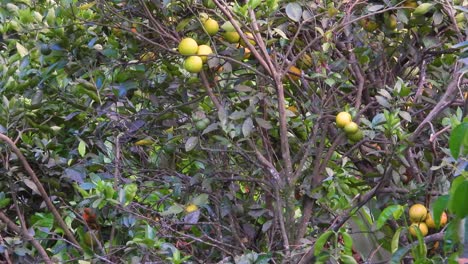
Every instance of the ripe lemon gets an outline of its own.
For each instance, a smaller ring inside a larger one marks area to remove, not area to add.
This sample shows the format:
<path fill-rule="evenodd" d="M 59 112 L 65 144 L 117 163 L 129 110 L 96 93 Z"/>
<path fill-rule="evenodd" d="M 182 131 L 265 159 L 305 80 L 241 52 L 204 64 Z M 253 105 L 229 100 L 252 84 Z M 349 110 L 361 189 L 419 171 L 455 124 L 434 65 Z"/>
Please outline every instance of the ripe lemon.
<path fill-rule="evenodd" d="M 430 228 L 436 228 L 435 222 L 431 214 L 432 213 L 428 213 L 425 221 L 426 225 Z M 448 218 L 446 213 L 444 212 L 443 212 L 440 219 L 440 226 L 438 227 L 442 227 L 446 225 Z"/>
<path fill-rule="evenodd" d="M 230 43 L 238 43 L 240 38 L 240 35 L 235 31 L 224 32 L 223 36 L 226 41 Z"/>
<path fill-rule="evenodd" d="M 209 55 L 213 53 L 211 47 L 207 45 L 200 45 L 198 48 L 197 55 L 200 56 L 204 64 L 206 62 L 208 58 L 207 55 Z"/>
<path fill-rule="evenodd" d="M 189 72 L 193 73 L 197 73 L 201 71 L 202 70 L 203 62 L 202 58 L 199 56 L 189 56 L 184 62 L 184 68 Z"/>
<path fill-rule="evenodd" d="M 353 134 L 357 132 L 358 132 L 359 128 L 359 127 L 355 122 L 351 122 L 347 124 L 344 128 L 345 133 L 349 135 Z"/>
<path fill-rule="evenodd" d="M 250 43 L 250 44 L 254 45 L 256 44 L 253 34 L 249 32 L 246 32 L 245 34 Z M 247 46 L 245 42 L 244 43 L 243 39 L 240 39 L 240 44 L 245 47 Z"/>
<path fill-rule="evenodd" d="M 178 49 L 181 55 L 194 55 L 196 54 L 198 49 L 198 45 L 196 41 L 192 38 L 184 38 L 179 44 Z"/>
<path fill-rule="evenodd" d="M 217 21 L 211 18 L 208 18 L 208 19 L 204 21 L 203 26 L 206 32 L 211 36 L 212 36 L 216 35 L 219 30 L 219 25 Z"/>
<path fill-rule="evenodd" d="M 348 124 L 352 122 L 352 118 L 350 114 L 347 112 L 340 112 L 336 117 L 336 121 L 337 127 L 342 128 L 343 128 Z"/>
<path fill-rule="evenodd" d="M 186 212 L 189 213 L 193 212 L 197 210 L 198 210 L 198 206 L 193 204 L 189 204 L 185 209 Z"/>
<path fill-rule="evenodd" d="M 420 204 L 415 204 L 411 206 L 409 210 L 409 217 L 411 222 L 424 222 L 427 216 L 427 209 L 424 205 Z"/>
<path fill-rule="evenodd" d="M 427 225 L 423 222 L 419 223 L 412 223 L 409 228 L 409 233 L 410 231 L 411 235 L 416 237 L 417 236 L 417 232 L 416 229 L 419 229 L 424 237 L 425 236 L 428 234 L 428 229 Z"/>
<path fill-rule="evenodd" d="M 291 79 L 295 81 L 299 80 L 300 76 L 301 76 L 302 72 L 299 68 L 293 65 L 293 66 L 290 67 L 288 71 L 288 75 Z"/>

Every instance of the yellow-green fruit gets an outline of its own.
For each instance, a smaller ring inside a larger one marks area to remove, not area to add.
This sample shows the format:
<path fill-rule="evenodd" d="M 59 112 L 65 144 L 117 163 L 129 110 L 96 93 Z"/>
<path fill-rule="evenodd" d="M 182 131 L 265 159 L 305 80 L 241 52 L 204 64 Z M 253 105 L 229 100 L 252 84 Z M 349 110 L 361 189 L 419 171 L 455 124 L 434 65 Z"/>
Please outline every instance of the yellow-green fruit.
<path fill-rule="evenodd" d="M 456 22 L 460 23 L 464 21 L 465 21 L 465 13 L 462 12 L 460 13 L 455 16 Z"/>
<path fill-rule="evenodd" d="M 197 55 L 200 56 L 204 64 L 207 61 L 208 57 L 208 55 L 211 55 L 213 53 L 211 47 L 207 45 L 200 45 L 198 48 Z"/>
<path fill-rule="evenodd" d="M 409 228 L 409 230 L 412 236 L 416 237 L 417 236 L 417 232 L 416 229 L 418 229 L 420 230 L 422 235 L 425 236 L 428 234 L 428 229 L 427 225 L 423 222 L 419 223 L 412 223 Z"/>
<path fill-rule="evenodd" d="M 424 205 L 420 204 L 415 204 L 411 206 L 409 210 L 409 217 L 411 222 L 424 222 L 427 216 L 427 209 Z"/>
<path fill-rule="evenodd" d="M 226 32 L 223 34 L 223 38 L 228 42 L 231 43 L 238 43 L 240 39 L 240 35 L 235 31 L 228 31 L 230 32 Z"/>
<path fill-rule="evenodd" d="M 100 234 L 98 230 L 88 230 L 90 231 L 86 231 L 84 235 L 84 242 L 87 246 L 92 248 L 97 246 L 98 244 L 97 240 L 100 240 Z M 93 235 L 94 233 L 94 237 Z"/>
<path fill-rule="evenodd" d="M 219 30 L 219 25 L 217 21 L 213 19 L 209 18 L 208 19 L 204 21 L 203 26 L 206 32 L 211 36 L 212 36 L 216 35 Z"/>
<path fill-rule="evenodd" d="M 178 49 L 180 54 L 185 55 L 194 55 L 196 54 L 198 49 L 198 45 L 196 41 L 194 39 L 190 38 L 184 38 L 179 44 Z"/>
<path fill-rule="evenodd" d="M 342 128 L 343 128 L 348 124 L 352 122 L 352 118 L 350 114 L 347 112 L 340 112 L 336 117 L 336 121 L 337 127 Z"/>
<path fill-rule="evenodd" d="M 311 56 L 305 53 L 298 59 L 298 66 L 303 69 L 311 67 L 313 62 Z"/>
<path fill-rule="evenodd" d="M 397 17 L 393 14 L 389 15 L 385 18 L 385 25 L 386 25 L 388 29 L 396 29 L 397 25 Z"/>
<path fill-rule="evenodd" d="M 432 9 L 433 5 L 432 3 L 422 3 L 414 10 L 413 14 L 416 16 L 420 16 L 424 15 Z"/>
<path fill-rule="evenodd" d="M 250 44 L 254 45 L 256 44 L 253 34 L 249 32 L 246 32 L 245 34 L 247 38 L 250 43 Z M 244 40 L 242 39 L 240 39 L 240 44 L 245 47 L 247 46 Z"/>
<path fill-rule="evenodd" d="M 199 56 L 189 56 L 184 62 L 184 68 L 189 72 L 193 73 L 197 73 L 201 71 L 202 70 L 203 62 L 202 58 Z"/>
<path fill-rule="evenodd" d="M 348 123 L 344 128 L 344 132 L 345 130 L 346 134 L 350 135 L 355 133 L 358 132 L 359 128 L 359 127 L 355 122 L 352 122 Z"/>
<path fill-rule="evenodd" d="M 380 25 L 376 22 L 372 20 L 369 20 L 364 23 L 363 27 L 366 31 L 371 32 L 375 31 L 379 26 Z"/>
<path fill-rule="evenodd" d="M 357 142 L 363 139 L 364 138 L 364 134 L 363 134 L 362 130 L 358 129 L 358 131 L 352 134 L 350 134 L 348 135 L 348 139 L 352 141 L 353 142 Z"/>
<path fill-rule="evenodd" d="M 189 204 L 185 209 L 186 212 L 189 213 L 193 212 L 197 210 L 198 210 L 198 206 L 193 204 Z"/>

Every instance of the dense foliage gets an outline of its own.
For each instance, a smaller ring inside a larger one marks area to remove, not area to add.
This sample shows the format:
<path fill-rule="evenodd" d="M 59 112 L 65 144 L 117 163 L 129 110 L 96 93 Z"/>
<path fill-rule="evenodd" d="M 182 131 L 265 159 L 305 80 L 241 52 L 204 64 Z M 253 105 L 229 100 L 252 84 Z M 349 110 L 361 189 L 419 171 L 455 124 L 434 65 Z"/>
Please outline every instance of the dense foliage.
<path fill-rule="evenodd" d="M 11 263 L 86 261 L 109 263 L 131 262 L 204 263 L 395 263 L 455 261 L 463 249 L 463 237 L 458 231 L 468 213 L 467 197 L 468 183 L 467 54 L 466 1 L 280 1 L 276 0 L 236 2 L 217 0 L 125 1 L 11 0 L 0 3 L 0 92 L 2 99 L 0 106 L 0 209 L 0 251 L 4 260 Z M 177 46 L 187 36 L 213 49 L 200 73 L 189 73 Z M 429 226 L 428 235 L 410 227 L 409 206 L 419 203 L 430 209 L 435 224 Z M 339 128 L 335 123 L 337 113 L 350 112 L 354 127 Z M 207 16 L 217 21 L 222 29 L 217 33 L 203 26 Z M 238 33 L 241 41 L 231 41 L 225 32 Z M 448 218 L 446 227 L 439 218 L 445 213 Z"/>

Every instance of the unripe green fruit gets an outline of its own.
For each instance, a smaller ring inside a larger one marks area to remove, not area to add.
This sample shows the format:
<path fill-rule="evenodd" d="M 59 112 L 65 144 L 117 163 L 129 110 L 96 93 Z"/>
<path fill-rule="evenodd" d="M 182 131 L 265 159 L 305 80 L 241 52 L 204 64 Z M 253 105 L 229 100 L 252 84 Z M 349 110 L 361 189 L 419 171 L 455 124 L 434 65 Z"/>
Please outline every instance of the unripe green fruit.
<path fill-rule="evenodd" d="M 345 130 L 346 134 L 350 135 L 355 133 L 359 130 L 359 126 L 354 122 L 351 122 L 344 127 L 344 132 Z"/>
<path fill-rule="evenodd" d="M 353 142 L 357 142 L 363 139 L 364 138 L 364 134 L 363 134 L 362 130 L 358 130 L 358 131 L 352 134 L 348 135 L 348 139 L 352 141 Z"/>

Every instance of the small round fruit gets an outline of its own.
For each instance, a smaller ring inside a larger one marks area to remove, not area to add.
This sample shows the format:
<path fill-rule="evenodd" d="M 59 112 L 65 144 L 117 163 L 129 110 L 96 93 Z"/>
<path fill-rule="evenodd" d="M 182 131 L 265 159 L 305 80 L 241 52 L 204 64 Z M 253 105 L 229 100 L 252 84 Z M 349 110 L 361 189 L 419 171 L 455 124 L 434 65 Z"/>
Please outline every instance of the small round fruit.
<path fill-rule="evenodd" d="M 293 65 L 293 66 L 290 67 L 288 71 L 288 74 L 287 74 L 291 79 L 295 81 L 299 80 L 300 76 L 301 76 L 302 72 L 299 68 Z"/>
<path fill-rule="evenodd" d="M 238 43 L 240 39 L 240 35 L 235 31 L 228 31 L 230 32 L 226 32 L 223 34 L 223 38 L 228 42 L 231 43 Z"/>
<path fill-rule="evenodd" d="M 187 58 L 184 63 L 184 67 L 188 72 L 195 73 L 199 73 L 202 69 L 203 65 L 203 61 L 201 57 L 199 56 L 191 56 Z"/>
<path fill-rule="evenodd" d="M 404 2 L 403 5 L 406 8 L 413 8 L 413 9 L 417 7 L 418 5 L 416 1 L 414 0 L 408 0 Z"/>
<path fill-rule="evenodd" d="M 411 222 L 422 222 L 426 220 L 428 210 L 427 209 L 424 205 L 420 204 L 415 204 L 411 206 L 409 210 L 409 217 Z"/>
<path fill-rule="evenodd" d="M 202 131 L 200 130 L 204 130 L 209 125 L 210 121 L 208 118 L 203 118 L 203 119 L 196 122 L 195 125 L 196 129 Z"/>
<path fill-rule="evenodd" d="M 435 222 L 433 218 L 431 213 L 428 213 L 425 221 L 426 225 L 430 228 L 436 228 Z M 439 227 L 442 227 L 446 225 L 448 218 L 446 213 L 444 212 L 443 212 L 440 219 Z"/>
<path fill-rule="evenodd" d="M 46 44 L 42 44 L 40 47 L 40 52 L 41 54 L 46 56 L 51 54 L 52 51 L 50 47 L 48 47 L 50 46 Z"/>
<path fill-rule="evenodd" d="M 180 54 L 185 55 L 194 55 L 196 54 L 198 49 L 198 45 L 196 41 L 192 38 L 184 38 L 179 44 L 178 49 Z"/>
<path fill-rule="evenodd" d="M 417 236 L 417 232 L 416 229 L 418 229 L 420 230 L 422 235 L 425 236 L 428 234 L 428 229 L 427 225 L 423 222 L 419 223 L 412 223 L 409 228 L 409 230 L 412 236 L 416 237 Z"/>
<path fill-rule="evenodd" d="M 249 32 L 246 32 L 245 34 L 247 38 L 250 43 L 250 44 L 255 45 L 256 45 L 256 44 L 253 34 Z M 247 46 L 243 39 L 240 39 L 240 44 L 245 47 Z"/>
<path fill-rule="evenodd" d="M 390 15 L 385 18 L 385 24 L 387 27 L 387 28 L 392 30 L 397 28 L 397 17 L 393 14 Z"/>
<path fill-rule="evenodd" d="M 203 26 L 206 32 L 211 36 L 212 36 L 216 35 L 219 30 L 219 25 L 217 21 L 211 18 L 208 19 L 203 22 Z"/>
<path fill-rule="evenodd" d="M 211 55 L 213 53 L 211 47 L 207 45 L 200 45 L 198 48 L 197 55 L 201 57 L 204 64 L 207 61 L 208 57 L 208 55 Z"/>
<path fill-rule="evenodd" d="M 352 141 L 353 142 L 357 142 L 363 139 L 364 138 L 364 134 L 363 134 L 362 130 L 358 129 L 358 131 L 352 134 L 348 134 L 348 139 Z"/>
<path fill-rule="evenodd" d="M 345 133 L 349 135 L 353 134 L 357 132 L 358 132 L 359 128 L 359 127 L 355 122 L 351 122 L 347 124 L 344 128 Z"/>
<path fill-rule="evenodd" d="M 336 117 L 336 123 L 339 128 L 343 128 L 348 124 L 352 122 L 352 118 L 350 114 L 347 112 L 340 112 Z"/>
<path fill-rule="evenodd" d="M 186 212 L 189 213 L 193 212 L 197 210 L 198 210 L 198 206 L 193 204 L 189 204 L 185 209 Z"/>

